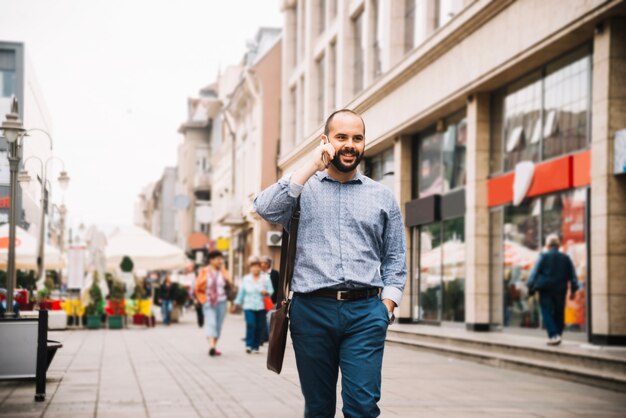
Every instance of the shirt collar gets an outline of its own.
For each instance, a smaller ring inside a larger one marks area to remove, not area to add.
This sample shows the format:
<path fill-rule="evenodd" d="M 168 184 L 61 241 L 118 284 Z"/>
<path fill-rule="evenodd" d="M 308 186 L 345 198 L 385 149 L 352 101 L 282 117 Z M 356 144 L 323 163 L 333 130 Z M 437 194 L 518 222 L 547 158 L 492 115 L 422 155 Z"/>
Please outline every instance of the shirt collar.
<path fill-rule="evenodd" d="M 321 182 L 325 180 L 334 182 L 338 182 L 337 180 L 333 178 L 328 174 L 326 170 L 322 171 L 318 171 L 315 175 L 319 180 Z M 348 184 L 363 183 L 363 177 L 364 177 L 357 169 L 356 173 L 353 178 L 345 182 L 345 184 Z"/>

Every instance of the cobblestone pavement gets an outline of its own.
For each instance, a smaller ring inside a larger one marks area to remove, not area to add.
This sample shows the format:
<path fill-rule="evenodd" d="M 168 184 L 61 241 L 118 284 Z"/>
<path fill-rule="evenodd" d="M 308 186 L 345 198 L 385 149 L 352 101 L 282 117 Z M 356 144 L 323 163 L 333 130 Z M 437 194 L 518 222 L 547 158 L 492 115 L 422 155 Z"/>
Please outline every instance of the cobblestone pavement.
<path fill-rule="evenodd" d="M 62 341 L 64 346 L 57 354 L 49 370 L 46 403 L 33 402 L 34 382 L 0 382 L 0 416 L 5 417 L 245 417 L 297 417 L 303 415 L 303 403 L 291 348 L 287 352 L 283 373 L 279 376 L 265 369 L 265 355 L 245 354 L 243 341 L 244 323 L 241 316 L 227 316 L 220 348 L 224 355 L 210 359 L 204 333 L 195 325 L 192 311 L 182 318 L 181 323 L 149 329 L 133 326 L 124 330 L 72 330 L 51 332 L 50 338 Z M 527 417 L 626 416 L 626 394 L 521 372 L 501 369 L 389 344 L 386 349 L 383 372 L 382 416 L 417 417 Z M 342 416 L 339 403 L 336 416 Z"/>

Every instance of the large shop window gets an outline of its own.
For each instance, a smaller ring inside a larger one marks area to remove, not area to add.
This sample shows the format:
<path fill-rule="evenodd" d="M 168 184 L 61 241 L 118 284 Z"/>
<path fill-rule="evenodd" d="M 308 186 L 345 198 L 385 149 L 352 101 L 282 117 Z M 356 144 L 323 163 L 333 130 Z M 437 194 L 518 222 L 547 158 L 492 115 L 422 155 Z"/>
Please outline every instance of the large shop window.
<path fill-rule="evenodd" d="M 394 186 L 394 148 L 392 147 L 370 158 L 366 159 L 366 175 L 370 177 L 370 178 L 383 184 L 392 190 Z"/>
<path fill-rule="evenodd" d="M 418 288 L 419 289 L 418 310 L 416 314 L 420 320 L 437 322 L 441 321 L 464 322 L 465 316 L 465 254 L 464 231 L 464 217 L 452 219 L 420 227 Z"/>
<path fill-rule="evenodd" d="M 586 148 L 589 143 L 591 57 L 589 47 L 584 47 L 569 54 L 495 93 L 492 98 L 492 148 L 491 169 L 492 173 L 511 171 L 519 161 L 540 161 Z"/>
<path fill-rule="evenodd" d="M 587 189 L 579 189 L 527 200 L 519 206 L 507 206 L 503 210 L 503 225 L 492 225 L 496 231 L 502 231 L 501 240 L 493 235 L 492 260 L 502 263 L 502 267 L 492 266 L 492 274 L 501 273 L 502 286 L 494 285 L 494 289 L 502 289 L 494 293 L 494 297 L 501 293 L 503 304 L 502 324 L 506 327 L 537 328 L 542 327 L 539 309 L 539 295 L 529 296 L 526 284 L 531 270 L 543 248 L 545 237 L 552 233 L 558 234 L 562 242 L 561 251 L 569 255 L 575 266 L 578 278 L 583 288 L 577 294 L 574 300 L 567 299 L 565 318 L 566 329 L 572 331 L 586 331 L 586 323 L 587 241 L 585 231 L 586 219 Z M 502 219 L 498 216 L 492 216 L 492 220 Z M 494 322 L 500 322 L 497 315 Z"/>
<path fill-rule="evenodd" d="M 422 198 L 436 194 L 441 194 L 464 186 L 466 182 L 466 170 L 465 166 L 466 156 L 467 128 L 464 113 L 460 113 L 450 118 L 445 121 L 446 127 L 444 131 L 427 133 L 419 138 L 418 161 L 416 165 L 417 172 L 413 176 L 417 180 L 416 185 L 418 189 L 414 191 L 414 197 Z"/>

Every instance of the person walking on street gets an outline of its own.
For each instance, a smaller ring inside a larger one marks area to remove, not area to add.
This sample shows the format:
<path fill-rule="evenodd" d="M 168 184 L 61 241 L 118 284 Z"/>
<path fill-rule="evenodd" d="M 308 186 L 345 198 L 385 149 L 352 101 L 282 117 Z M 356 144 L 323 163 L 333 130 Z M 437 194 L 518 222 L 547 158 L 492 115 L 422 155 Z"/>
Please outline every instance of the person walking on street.
<path fill-rule="evenodd" d="M 195 272 L 194 266 L 195 265 L 191 264 L 187 266 L 186 275 L 192 276 L 192 279 L 190 289 L 190 300 L 193 301 L 195 312 L 196 310 L 196 315 L 198 327 L 201 328 L 204 326 L 204 321 L 203 304 L 197 297 L 196 286 L 198 282 L 198 276 Z"/>
<path fill-rule="evenodd" d="M 165 277 L 164 281 L 159 288 L 159 302 L 161 305 L 162 318 L 164 325 L 169 326 L 171 321 L 172 302 L 174 298 L 174 290 L 170 276 L 168 273 Z"/>
<path fill-rule="evenodd" d="M 530 274 L 527 286 L 531 295 L 538 291 L 540 310 L 548 336 L 548 345 L 557 345 L 561 343 L 564 326 L 564 313 L 569 281 L 570 299 L 574 299 L 576 293 L 579 288 L 575 268 L 569 256 L 559 251 L 560 243 L 559 237 L 555 234 L 550 234 L 546 239 L 547 252 L 541 253 Z"/>
<path fill-rule="evenodd" d="M 263 330 L 266 326 L 266 313 L 264 301 L 264 296 L 271 296 L 274 291 L 270 280 L 261 270 L 261 262 L 258 256 L 251 256 L 248 261 L 249 270 L 249 274 L 245 275 L 234 303 L 243 307 L 246 324 L 246 353 L 259 353 L 259 349 L 263 335 Z"/>
<path fill-rule="evenodd" d="M 204 321 L 206 325 L 206 333 L 209 344 L 209 354 L 211 357 L 216 356 L 220 356 L 221 352 L 217 349 L 217 345 L 220 335 L 226 312 L 227 301 L 226 286 L 232 285 L 228 271 L 222 267 L 224 259 L 222 252 L 216 250 L 208 253 L 208 265 L 200 270 L 195 286 L 195 299 L 202 305 Z"/>
<path fill-rule="evenodd" d="M 261 268 L 263 272 L 270 280 L 274 291 L 271 296 L 272 304 L 274 308 L 266 311 L 266 326 L 263 333 L 262 342 L 263 344 L 269 340 L 269 330 L 271 317 L 275 311 L 277 294 L 276 290 L 278 287 L 279 276 L 279 272 L 272 268 L 272 261 L 271 257 L 267 256 L 261 256 Z"/>
<path fill-rule="evenodd" d="M 279 276 L 279 272 L 272 267 L 273 260 L 268 256 L 262 256 L 261 259 L 261 268 L 264 273 L 269 276 L 272 285 L 274 290 L 276 290 L 278 286 Z M 276 297 L 277 293 L 275 292 L 271 295 L 271 299 L 274 305 L 276 305 Z"/>
<path fill-rule="evenodd" d="M 365 142 L 365 123 L 353 110 L 344 109 L 332 113 L 326 121 L 320 144 L 305 163 L 291 175 L 287 175 L 258 195 L 254 202 L 255 211 L 268 222 L 280 224 L 287 228 L 293 212 L 299 202 L 300 216 L 294 270 L 291 289 L 294 293 L 290 306 L 290 327 L 300 382 L 305 401 L 305 417 L 334 417 L 336 407 L 336 388 L 339 368 L 342 376 L 343 413 L 347 417 L 376 417 L 381 413 L 378 405 L 381 395 L 381 370 L 387 327 L 394 320 L 393 311 L 401 302 L 406 279 L 406 244 L 404 225 L 399 206 L 393 194 L 389 189 L 358 172 L 357 168 L 364 154 Z"/>

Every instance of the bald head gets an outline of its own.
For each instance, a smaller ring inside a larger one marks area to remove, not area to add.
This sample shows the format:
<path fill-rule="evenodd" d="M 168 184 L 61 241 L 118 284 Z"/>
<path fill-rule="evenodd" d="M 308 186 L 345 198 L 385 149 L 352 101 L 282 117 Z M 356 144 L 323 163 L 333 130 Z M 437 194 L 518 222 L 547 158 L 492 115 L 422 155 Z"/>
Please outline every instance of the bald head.
<path fill-rule="evenodd" d="M 361 116 L 357 113 L 352 110 L 348 109 L 341 109 L 332 113 L 327 119 L 325 123 L 324 130 L 324 134 L 328 137 L 332 129 L 332 123 L 336 116 L 341 115 L 351 115 L 360 119 L 362 126 L 362 131 L 363 137 L 365 134 L 365 125 L 363 120 Z"/>

